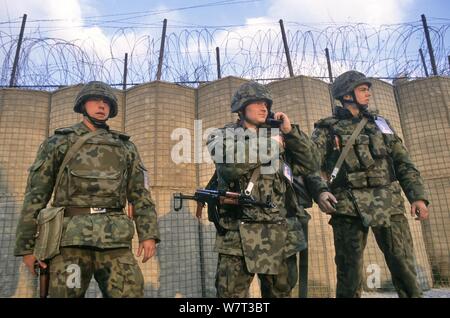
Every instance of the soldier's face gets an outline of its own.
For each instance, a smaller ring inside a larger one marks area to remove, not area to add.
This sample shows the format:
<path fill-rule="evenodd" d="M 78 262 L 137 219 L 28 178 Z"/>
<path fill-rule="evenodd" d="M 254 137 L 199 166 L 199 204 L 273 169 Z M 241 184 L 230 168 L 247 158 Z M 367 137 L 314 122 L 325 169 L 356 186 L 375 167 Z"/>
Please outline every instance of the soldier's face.
<path fill-rule="evenodd" d="M 355 96 L 357 100 L 358 103 L 362 105 L 367 105 L 369 102 L 371 95 L 370 89 L 368 85 L 366 84 L 362 84 L 364 85 L 357 86 L 354 91 L 355 92 Z"/>
<path fill-rule="evenodd" d="M 89 98 L 85 103 L 85 108 L 87 113 L 92 117 L 98 120 L 106 120 L 109 118 L 110 108 L 108 101 L 102 98 Z"/>
<path fill-rule="evenodd" d="M 268 110 L 267 103 L 264 101 L 255 101 L 257 102 L 253 102 L 246 106 L 245 111 L 245 115 L 248 120 L 256 124 L 262 124 L 265 122 L 268 115 Z"/>

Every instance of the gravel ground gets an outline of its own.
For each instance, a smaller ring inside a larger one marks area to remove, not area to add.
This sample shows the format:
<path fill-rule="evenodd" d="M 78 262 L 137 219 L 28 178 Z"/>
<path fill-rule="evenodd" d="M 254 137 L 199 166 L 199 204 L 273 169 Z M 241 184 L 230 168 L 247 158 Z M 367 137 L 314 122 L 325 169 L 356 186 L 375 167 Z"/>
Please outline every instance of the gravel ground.
<path fill-rule="evenodd" d="M 450 298 L 450 288 L 441 288 L 437 289 L 432 289 L 424 292 L 423 298 Z M 362 294 L 362 298 L 398 298 L 396 292 L 387 291 L 385 292 L 365 292 Z"/>

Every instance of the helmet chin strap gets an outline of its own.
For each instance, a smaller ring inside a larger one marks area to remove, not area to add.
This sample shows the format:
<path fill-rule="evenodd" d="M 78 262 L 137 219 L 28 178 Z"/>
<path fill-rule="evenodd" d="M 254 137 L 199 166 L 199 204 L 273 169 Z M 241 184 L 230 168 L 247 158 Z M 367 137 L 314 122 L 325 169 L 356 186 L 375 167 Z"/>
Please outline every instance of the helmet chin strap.
<path fill-rule="evenodd" d="M 94 127 L 102 129 L 108 129 L 109 127 L 106 123 L 107 119 L 105 120 L 100 120 L 96 119 L 89 115 L 85 109 L 84 107 L 83 109 L 83 114 Z"/>

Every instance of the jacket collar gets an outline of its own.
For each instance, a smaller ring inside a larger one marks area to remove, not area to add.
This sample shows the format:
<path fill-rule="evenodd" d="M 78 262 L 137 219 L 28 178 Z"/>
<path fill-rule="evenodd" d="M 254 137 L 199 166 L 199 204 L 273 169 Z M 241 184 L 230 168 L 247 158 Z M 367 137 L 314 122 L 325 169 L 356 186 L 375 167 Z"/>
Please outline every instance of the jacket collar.
<path fill-rule="evenodd" d="M 90 132 L 92 131 L 83 123 L 85 122 L 80 122 L 72 126 L 72 128 L 75 133 L 76 134 L 80 136 Z M 109 130 L 110 129 L 106 130 L 109 131 Z"/>
<path fill-rule="evenodd" d="M 341 106 L 335 106 L 333 112 L 333 117 L 334 117 L 340 120 L 349 119 L 349 120 L 358 119 L 358 121 L 363 117 L 367 117 L 370 121 L 374 121 L 378 115 L 378 110 L 367 110 L 362 112 L 361 111 L 359 116 L 354 118 L 351 112 L 347 109 Z"/>

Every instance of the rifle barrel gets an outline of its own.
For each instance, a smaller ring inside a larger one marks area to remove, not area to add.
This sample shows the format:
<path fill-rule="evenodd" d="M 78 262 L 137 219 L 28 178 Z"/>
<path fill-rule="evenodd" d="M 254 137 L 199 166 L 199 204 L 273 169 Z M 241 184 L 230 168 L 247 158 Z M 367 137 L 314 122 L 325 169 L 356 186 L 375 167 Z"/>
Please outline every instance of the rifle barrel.
<path fill-rule="evenodd" d="M 181 199 L 196 200 L 197 198 L 196 196 L 188 195 L 180 194 L 178 195 L 174 195 L 174 198 L 177 199 Z"/>

